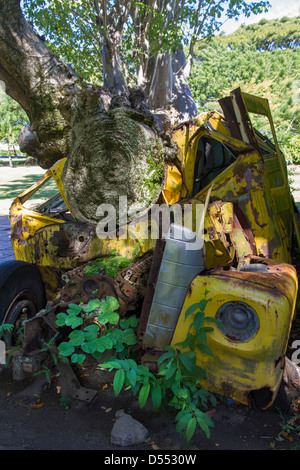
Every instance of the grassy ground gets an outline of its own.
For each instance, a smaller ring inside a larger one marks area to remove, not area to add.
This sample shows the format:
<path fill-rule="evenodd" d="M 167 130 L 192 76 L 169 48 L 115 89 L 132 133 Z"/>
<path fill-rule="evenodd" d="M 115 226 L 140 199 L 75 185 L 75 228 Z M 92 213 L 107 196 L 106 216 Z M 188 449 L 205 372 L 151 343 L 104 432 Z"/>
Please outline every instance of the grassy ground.
<path fill-rule="evenodd" d="M 0 216 L 8 215 L 10 205 L 15 198 L 24 191 L 28 189 L 44 175 L 45 170 L 37 166 L 19 166 L 12 168 L 4 166 L 0 168 Z M 30 202 L 28 201 L 27 205 L 31 207 L 38 203 L 48 199 L 57 193 L 57 188 L 53 179 L 51 179 L 31 197 Z"/>

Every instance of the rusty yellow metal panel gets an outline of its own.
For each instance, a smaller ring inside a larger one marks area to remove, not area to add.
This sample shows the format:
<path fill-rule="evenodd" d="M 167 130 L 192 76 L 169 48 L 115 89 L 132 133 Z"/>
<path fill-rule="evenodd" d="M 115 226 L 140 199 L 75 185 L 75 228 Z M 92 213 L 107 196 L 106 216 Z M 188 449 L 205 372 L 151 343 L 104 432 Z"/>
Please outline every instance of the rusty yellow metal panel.
<path fill-rule="evenodd" d="M 73 216 L 72 210 L 66 196 L 62 179 L 62 175 L 64 166 L 67 159 L 68 158 L 63 158 L 57 162 L 52 166 L 50 170 L 53 177 L 56 183 L 60 193 L 67 207 L 74 218 L 75 219 L 74 214 Z"/>
<path fill-rule="evenodd" d="M 206 370 L 206 378 L 201 380 L 201 385 L 212 392 L 229 397 L 248 405 L 253 397 L 253 392 L 258 392 L 266 393 L 267 399 L 264 405 L 268 406 L 273 402 L 283 374 L 283 363 L 292 320 L 295 307 L 295 301 L 297 290 L 297 278 L 295 270 L 292 266 L 284 264 L 270 263 L 267 274 L 262 274 L 238 271 L 230 272 L 219 270 L 215 271 L 213 275 L 198 275 L 191 284 L 178 321 L 171 344 L 175 347 L 178 343 L 183 341 L 186 337 L 192 322 L 192 316 L 185 318 L 185 314 L 188 308 L 205 297 L 205 292 L 209 291 L 206 297 L 212 300 L 208 302 L 204 316 L 217 318 L 221 308 L 227 304 L 242 302 L 254 310 L 258 321 L 252 332 L 251 337 L 245 340 L 238 340 L 223 332 L 219 327 L 207 322 L 205 326 L 214 326 L 214 331 L 207 333 L 207 345 L 213 353 L 213 358 L 197 349 L 197 363 Z"/>
<path fill-rule="evenodd" d="M 238 121 L 241 133 L 244 131 L 249 135 L 247 129 L 244 129 L 246 123 L 251 127 L 253 136 L 259 146 L 261 145 L 259 136 L 253 130 L 249 113 L 257 114 L 265 117 L 268 119 L 275 146 L 275 150 L 271 154 L 264 157 L 264 161 L 265 167 L 268 173 L 269 180 L 273 182 L 271 186 L 278 218 L 282 219 L 284 225 L 288 227 L 289 236 L 291 236 L 291 231 L 294 229 L 298 244 L 300 248 L 300 234 L 295 215 L 292 198 L 288 181 L 286 160 L 284 156 L 280 150 L 273 120 L 268 100 L 263 98 L 251 95 L 243 92 L 239 88 L 231 92 L 231 98 L 237 116 L 242 107 L 245 114 Z M 276 175 L 279 180 L 274 183 L 273 170 L 270 171 L 269 160 L 278 168 Z M 268 143 L 263 143 L 264 146 L 268 146 Z M 286 205 L 282 209 L 282 203 Z"/>
<path fill-rule="evenodd" d="M 183 183 L 182 172 L 178 168 L 178 167 L 173 164 L 169 164 L 166 173 L 166 178 L 164 188 L 162 192 L 164 200 L 164 202 L 171 205 L 177 203 L 181 198 L 182 189 Z"/>
<path fill-rule="evenodd" d="M 287 234 L 280 219 L 278 219 L 273 197 L 271 193 L 267 174 L 265 170 L 261 157 L 258 152 L 254 151 L 243 153 L 237 158 L 235 162 L 221 172 L 214 180 L 214 186 L 211 196 L 211 200 L 221 200 L 225 202 L 232 202 L 238 205 L 247 218 L 255 239 L 257 253 L 265 256 L 269 258 L 274 258 L 286 262 L 291 262 L 289 243 L 287 239 Z M 208 190 L 207 186 L 194 197 L 203 201 Z"/>

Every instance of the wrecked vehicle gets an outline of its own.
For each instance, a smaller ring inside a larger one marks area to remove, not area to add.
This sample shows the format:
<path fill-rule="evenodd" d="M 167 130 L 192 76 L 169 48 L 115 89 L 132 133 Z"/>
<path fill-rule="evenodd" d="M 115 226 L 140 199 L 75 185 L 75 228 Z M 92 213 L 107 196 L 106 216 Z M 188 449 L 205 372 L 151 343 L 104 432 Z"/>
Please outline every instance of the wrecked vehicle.
<path fill-rule="evenodd" d="M 142 229 L 133 237 L 120 236 L 120 227 L 115 238 L 99 238 L 96 227 L 75 220 L 63 189 L 62 176 L 65 159 L 56 163 L 41 180 L 16 198 L 10 209 L 11 237 L 16 261 L 2 264 L 0 271 L 1 322 L 24 325 L 23 351 L 14 358 L 15 375 L 21 377 L 24 372 L 35 372 L 42 366 L 44 356 L 39 354 L 43 337 L 51 338 L 58 330 L 54 317 L 69 305 L 110 296 L 118 299 L 120 315 L 130 316 L 131 312 L 138 312 L 139 320 L 137 335 L 141 356 L 155 364 L 164 347 L 184 341 L 191 325 L 191 316 L 186 318 L 187 309 L 209 295 L 205 315 L 218 319 L 222 326 L 216 326 L 207 335 L 207 345 L 213 352 L 213 356 L 197 352 L 197 363 L 206 370 L 206 378 L 200 379 L 203 388 L 241 403 L 266 408 L 274 402 L 283 376 L 286 350 L 294 314 L 298 287 L 297 273 L 293 265 L 293 257 L 300 243 L 293 199 L 290 192 L 284 156 L 279 149 L 268 101 L 242 92 L 238 89 L 219 101 L 224 115 L 214 112 L 202 114 L 192 122 L 184 123 L 174 129 L 173 139 L 178 146 L 177 161 L 166 165 L 165 181 L 160 200 L 169 207 L 208 203 L 204 221 L 204 244 L 186 250 L 191 240 L 184 230 L 176 237 L 177 224 L 172 224 L 166 238 L 143 237 Z M 59 193 L 33 210 L 25 207 L 26 201 L 51 178 L 55 180 Z M 93 260 L 108 258 L 112 252 L 130 261 L 111 276 L 103 269 L 93 271 Z M 250 116 L 251 112 L 268 118 L 273 142 L 252 127 Z"/>

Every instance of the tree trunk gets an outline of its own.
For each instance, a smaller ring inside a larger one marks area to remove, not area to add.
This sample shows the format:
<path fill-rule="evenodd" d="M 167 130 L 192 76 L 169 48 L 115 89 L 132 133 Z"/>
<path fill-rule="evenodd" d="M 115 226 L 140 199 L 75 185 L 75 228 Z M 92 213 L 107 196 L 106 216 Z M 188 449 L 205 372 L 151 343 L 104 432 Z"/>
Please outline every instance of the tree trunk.
<path fill-rule="evenodd" d="M 104 45 L 102 50 L 103 64 L 103 68 L 104 88 L 109 90 L 114 93 L 119 94 L 123 94 L 127 95 L 128 91 L 121 68 L 119 52 L 117 46 L 111 45 Z"/>
<path fill-rule="evenodd" d="M 118 209 L 120 195 L 127 198 L 128 212 L 133 219 L 135 212 L 146 210 L 157 200 L 164 180 L 164 159 L 174 158 L 175 147 L 169 139 L 165 141 L 159 130 L 165 126 L 159 126 L 139 92 L 129 94 L 122 76 L 118 55 L 118 48 L 106 50 L 106 83 L 111 90 L 103 90 L 96 86 L 88 85 L 67 65 L 61 62 L 46 46 L 34 32 L 23 16 L 18 0 L 0 0 L 0 79 L 5 82 L 6 92 L 20 103 L 30 119 L 30 126 L 23 128 L 19 137 L 20 150 L 36 158 L 43 168 L 47 168 L 62 157 L 68 157 L 64 170 L 63 179 L 66 194 L 74 214 L 78 220 L 97 224 L 99 217 L 97 210 L 100 204 L 109 204 Z M 172 63 L 170 54 L 162 54 L 153 84 L 159 88 L 160 73 L 166 74 L 166 81 L 162 80 L 165 95 L 170 96 L 172 85 Z M 169 101 L 168 97 L 163 106 Z"/>
<path fill-rule="evenodd" d="M 9 167 L 13 168 L 13 164 L 11 152 L 10 146 L 8 143 L 8 153 Z"/>
<path fill-rule="evenodd" d="M 154 109 L 160 108 L 164 108 L 171 103 L 172 95 L 172 84 L 173 80 L 172 61 L 171 52 L 164 52 L 157 55 L 155 62 L 154 71 L 152 77 L 150 88 L 148 101 L 151 108 Z"/>
<path fill-rule="evenodd" d="M 173 57 L 172 67 L 173 73 L 173 95 L 172 106 L 177 110 L 178 114 L 178 121 L 181 122 L 190 120 L 197 116 L 198 112 L 196 104 L 193 99 L 185 72 L 185 56 L 183 50 L 178 49 Z"/>
<path fill-rule="evenodd" d="M 16 100 L 20 104 L 27 114 L 31 125 L 23 130 L 19 139 L 20 150 L 37 158 L 41 166 L 46 168 L 62 157 L 67 155 L 70 149 L 70 118 L 76 105 L 76 95 L 82 87 L 80 79 L 70 67 L 59 60 L 36 35 L 23 16 L 18 0 L 0 0 L 0 80 L 4 81 L 7 94 Z"/>

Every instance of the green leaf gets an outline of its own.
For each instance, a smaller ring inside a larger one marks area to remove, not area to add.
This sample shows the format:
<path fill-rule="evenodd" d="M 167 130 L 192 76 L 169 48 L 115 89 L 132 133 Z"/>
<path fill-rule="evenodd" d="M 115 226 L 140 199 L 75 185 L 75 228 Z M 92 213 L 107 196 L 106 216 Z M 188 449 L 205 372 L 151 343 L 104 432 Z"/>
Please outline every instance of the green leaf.
<path fill-rule="evenodd" d="M 206 373 L 204 369 L 198 366 L 195 366 L 195 369 L 194 374 L 199 376 L 205 379 L 206 379 Z"/>
<path fill-rule="evenodd" d="M 111 349 L 113 346 L 113 342 L 111 338 L 110 339 L 109 335 L 105 335 L 98 339 L 105 348 L 106 349 Z"/>
<path fill-rule="evenodd" d="M 157 382 L 153 382 L 155 383 L 151 386 L 151 396 L 154 408 L 158 410 L 161 405 L 162 395 L 160 383 L 159 385 Z"/>
<path fill-rule="evenodd" d="M 195 346 L 195 341 L 196 339 L 194 335 L 188 332 L 185 340 L 176 344 L 176 346 L 179 346 L 184 349 L 189 348 L 192 350 L 194 350 Z"/>
<path fill-rule="evenodd" d="M 157 362 L 158 366 L 159 365 L 166 360 L 171 358 L 175 357 L 176 354 L 174 350 L 172 351 L 170 351 L 165 353 L 161 355 Z"/>
<path fill-rule="evenodd" d="M 198 307 L 203 313 L 204 311 L 205 310 L 208 303 L 208 302 L 212 301 L 211 297 L 210 299 L 203 299 L 199 302 Z"/>
<path fill-rule="evenodd" d="M 74 347 L 79 346 L 83 343 L 85 339 L 85 335 L 84 335 L 83 331 L 79 330 L 74 330 L 76 331 L 72 331 L 69 335 L 70 340 Z"/>
<path fill-rule="evenodd" d="M 120 327 L 125 329 L 129 327 L 130 326 L 129 324 L 129 320 L 127 319 L 121 319 L 120 322 Z"/>
<path fill-rule="evenodd" d="M 136 370 L 132 368 L 127 372 L 127 377 L 128 381 L 131 386 L 135 386 L 137 379 L 137 377 Z"/>
<path fill-rule="evenodd" d="M 194 418 L 190 419 L 187 425 L 186 432 L 186 439 L 188 443 L 193 436 L 195 431 L 196 425 L 197 423 L 196 418 L 192 417 Z"/>
<path fill-rule="evenodd" d="M 91 343 L 95 343 L 96 348 L 94 352 L 98 351 L 98 352 L 102 353 L 104 352 L 106 348 L 102 337 L 96 339 Z"/>
<path fill-rule="evenodd" d="M 213 353 L 210 348 L 209 349 L 206 345 L 202 344 L 197 344 L 196 347 L 205 354 L 213 357 Z"/>
<path fill-rule="evenodd" d="M 118 396 L 118 395 L 122 389 L 123 385 L 124 385 L 125 375 L 124 370 L 119 368 L 115 374 L 113 382 L 113 387 L 115 395 Z"/>
<path fill-rule="evenodd" d="M 119 361 L 108 361 L 107 363 L 103 364 L 99 364 L 100 367 L 107 368 L 111 370 L 113 370 L 115 368 L 120 369 L 122 366 Z"/>
<path fill-rule="evenodd" d="M 139 324 L 139 320 L 136 316 L 132 315 L 134 316 L 130 316 L 128 320 L 129 321 L 129 325 L 133 328 L 134 328 Z"/>
<path fill-rule="evenodd" d="M 110 310 L 107 310 L 109 311 L 103 313 L 98 316 L 98 320 L 100 324 L 107 324 L 105 323 L 117 324 L 119 320 L 119 316 L 117 312 L 114 312 Z"/>
<path fill-rule="evenodd" d="M 200 330 L 204 323 L 205 315 L 203 312 L 198 312 L 195 316 L 193 321 L 193 325 L 197 333 Z"/>
<path fill-rule="evenodd" d="M 192 415 L 191 414 L 189 411 L 190 410 L 183 410 L 183 412 L 178 413 L 177 417 L 176 415 L 176 420 L 178 420 L 178 422 L 176 426 L 176 431 L 180 433 L 187 427 L 188 423 L 190 420 Z"/>
<path fill-rule="evenodd" d="M 96 339 L 99 331 L 100 330 L 99 326 L 95 324 L 91 324 L 84 328 L 84 332 L 85 338 L 86 341 L 90 341 Z"/>
<path fill-rule="evenodd" d="M 82 309 L 86 312 L 90 312 L 100 307 L 101 301 L 98 299 L 92 299 L 87 303 L 89 304 Z"/>
<path fill-rule="evenodd" d="M 189 307 L 188 308 L 185 313 L 185 319 L 186 319 L 191 315 L 195 313 L 198 309 L 198 304 L 194 304 Z"/>
<path fill-rule="evenodd" d="M 144 383 L 140 390 L 139 395 L 139 399 L 138 397 L 140 407 L 143 408 L 148 398 L 150 390 L 150 383 L 146 383 L 145 385 Z"/>
<path fill-rule="evenodd" d="M 179 356 L 178 355 L 180 361 L 183 365 L 189 372 L 194 373 L 195 367 L 195 355 L 193 358 L 190 354 L 190 352 L 186 352 L 184 353 L 180 353 Z"/>
<path fill-rule="evenodd" d="M 200 342 L 200 343 L 205 344 L 207 343 L 207 337 L 205 331 L 204 332 L 202 327 L 200 330 L 196 331 L 197 337 Z"/>
<path fill-rule="evenodd" d="M 200 329 L 206 333 L 214 331 L 214 328 L 212 327 L 203 327 Z"/>
<path fill-rule="evenodd" d="M 75 350 L 74 346 L 69 342 L 62 342 L 58 347 L 59 354 L 65 357 L 70 356 Z"/>
<path fill-rule="evenodd" d="M 71 315 L 77 315 L 81 312 L 82 308 L 82 307 L 76 304 L 72 303 L 71 303 L 68 305 L 69 307 L 67 311 L 68 314 Z"/>
<path fill-rule="evenodd" d="M 58 326 L 63 326 L 65 325 L 65 321 L 67 317 L 67 314 L 63 312 L 61 312 L 57 315 L 56 324 Z"/>
<path fill-rule="evenodd" d="M 67 326 L 71 326 L 72 329 L 74 329 L 81 325 L 83 323 L 83 319 L 81 317 L 77 317 L 74 313 L 74 315 L 70 315 L 66 318 L 65 323 Z"/>
<path fill-rule="evenodd" d="M 114 297 L 108 296 L 105 301 L 101 302 L 101 309 L 103 313 L 113 312 L 119 308 L 119 304 L 118 300 Z"/>
<path fill-rule="evenodd" d="M 81 349 L 85 352 L 91 354 L 93 354 L 97 349 L 97 339 L 94 339 L 94 340 L 87 342 L 82 343 L 81 345 Z"/>
<path fill-rule="evenodd" d="M 138 342 L 137 341 L 136 335 L 133 329 L 128 329 L 124 331 L 123 340 L 127 345 L 134 345 Z"/>
<path fill-rule="evenodd" d="M 196 418 L 198 423 L 201 428 L 205 433 L 206 437 L 209 438 L 210 436 L 210 431 L 209 426 L 213 427 L 213 423 L 211 422 L 210 418 L 203 413 L 199 412 L 202 414 L 196 413 Z M 207 417 L 208 419 L 206 419 Z M 209 421 L 207 420 L 209 419 Z"/>
<path fill-rule="evenodd" d="M 86 357 L 84 354 L 80 354 L 74 353 L 71 357 L 71 361 L 74 363 L 82 364 L 84 361 Z"/>
<path fill-rule="evenodd" d="M 139 321 L 139 319 L 134 315 L 127 318 L 121 319 L 120 324 L 121 327 L 125 329 L 130 327 L 134 328 L 138 325 Z"/>
<path fill-rule="evenodd" d="M 205 317 L 205 321 L 208 321 L 215 324 L 220 328 L 224 327 L 223 326 L 222 322 L 219 320 L 213 317 Z"/>
<path fill-rule="evenodd" d="M 166 380 L 167 380 L 171 379 L 177 370 L 177 365 L 178 364 L 174 363 L 168 368 L 167 369 L 167 370 L 165 374 L 165 376 Z"/>

